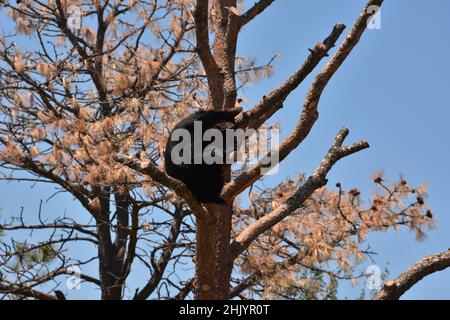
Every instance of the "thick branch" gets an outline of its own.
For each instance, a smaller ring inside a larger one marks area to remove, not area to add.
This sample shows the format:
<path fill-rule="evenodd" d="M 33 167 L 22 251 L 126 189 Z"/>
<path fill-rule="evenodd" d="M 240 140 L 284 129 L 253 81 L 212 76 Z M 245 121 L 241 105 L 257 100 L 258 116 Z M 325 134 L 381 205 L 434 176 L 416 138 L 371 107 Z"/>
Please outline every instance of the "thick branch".
<path fill-rule="evenodd" d="M 221 67 L 224 74 L 224 95 L 223 110 L 234 108 L 237 96 L 237 92 L 235 70 L 236 53 L 239 28 L 239 16 L 235 15 L 232 9 L 228 8 L 228 16 L 224 41 L 220 41 L 220 45 L 224 45 L 223 48 L 225 54 L 219 64 Z M 230 5 L 236 5 L 236 1 L 231 1 Z M 215 48 L 219 47 L 217 42 Z"/>
<path fill-rule="evenodd" d="M 180 196 L 184 198 L 194 213 L 199 216 L 208 217 L 208 215 L 206 211 L 187 187 L 180 181 L 169 176 L 164 172 L 158 169 L 155 165 L 151 163 L 143 168 L 138 164 L 134 161 L 130 159 L 120 158 L 116 157 L 115 160 L 123 164 L 136 171 L 151 177 L 154 181 L 172 189 L 176 193 Z"/>
<path fill-rule="evenodd" d="M 8 293 L 28 298 L 34 298 L 38 300 L 58 300 L 54 296 L 35 290 L 25 286 L 8 285 L 4 285 L 0 284 L 0 292 L 4 293 Z"/>
<path fill-rule="evenodd" d="M 414 264 L 405 272 L 393 280 L 386 282 L 383 287 L 374 298 L 376 300 L 397 300 L 407 291 L 425 277 L 431 274 L 445 269 L 450 267 L 450 250 L 435 255 L 424 257 Z"/>
<path fill-rule="evenodd" d="M 129 218 L 130 196 L 126 193 L 115 192 L 114 196 L 115 198 L 116 216 L 117 224 L 116 237 L 113 245 L 114 249 L 116 265 L 115 276 L 118 280 L 119 284 L 122 284 L 125 279 L 122 275 L 123 275 L 124 263 L 126 259 L 127 242 L 129 238 L 131 242 L 131 236 L 129 224 Z"/>
<path fill-rule="evenodd" d="M 185 285 L 178 293 L 173 299 L 176 300 L 184 300 L 187 296 L 193 289 L 194 283 L 194 279 L 190 279 Z"/>
<path fill-rule="evenodd" d="M 214 104 L 214 109 L 221 109 L 225 110 L 234 107 L 237 94 L 235 78 L 235 65 L 237 41 L 239 30 L 239 15 L 236 15 L 235 6 L 236 8 L 236 0 L 213 0 L 214 24 L 214 58 L 220 71 L 222 82 L 221 87 L 216 89 L 222 92 L 223 100 L 221 104 Z"/>
<path fill-rule="evenodd" d="M 348 128 L 343 128 L 337 135 L 333 144 L 326 155 L 311 176 L 307 180 L 291 197 L 287 199 L 285 203 L 279 207 L 255 222 L 242 231 L 231 245 L 231 259 L 233 260 L 241 253 L 260 235 L 272 227 L 302 206 L 303 202 L 312 195 L 314 191 L 326 185 L 327 181 L 326 176 L 336 162 L 345 157 L 369 147 L 368 143 L 363 140 L 349 146 L 343 147 L 342 144 L 349 132 Z"/>
<path fill-rule="evenodd" d="M 272 91 L 268 95 L 264 96 L 262 100 L 251 109 L 246 112 L 242 116 L 237 123 L 238 127 L 258 128 L 266 121 L 277 111 L 282 108 L 284 102 L 291 92 L 295 90 L 314 69 L 324 57 L 328 56 L 328 52 L 334 47 L 336 42 L 346 27 L 344 24 L 337 24 L 333 29 L 330 35 L 321 43 L 316 44 L 314 48 L 309 51 L 311 52 L 301 67 L 287 80 L 280 86 Z"/>
<path fill-rule="evenodd" d="M 251 8 L 240 17 L 240 27 L 241 27 L 248 23 L 252 20 L 258 15 L 260 14 L 276 0 L 261 0 L 257 2 L 251 7 Z"/>
<path fill-rule="evenodd" d="M 321 71 L 317 75 L 307 94 L 300 119 L 296 126 L 287 138 L 282 141 L 278 150 L 278 158 L 281 163 L 293 150 L 297 148 L 308 135 L 319 115 L 317 110 L 320 98 L 327 84 L 342 64 L 359 41 L 373 13 L 369 8 L 373 6 L 380 6 L 384 0 L 370 0 L 359 16 L 346 38 L 330 60 Z M 248 170 L 226 185 L 222 194 L 223 198 L 233 198 L 262 177 L 262 173 L 263 163 L 271 163 L 271 161 L 267 162 L 263 161 Z"/>
<path fill-rule="evenodd" d="M 131 266 L 134 260 L 136 251 L 137 241 L 138 243 L 137 233 L 139 225 L 139 207 L 133 205 L 130 213 L 131 219 L 131 227 L 129 233 L 129 237 L 128 246 L 126 252 L 126 256 L 122 265 L 122 268 L 120 276 L 116 282 L 119 284 L 123 284 L 128 276 L 131 270 Z"/>
<path fill-rule="evenodd" d="M 198 0 L 196 6 L 194 18 L 195 18 L 195 23 L 197 46 L 197 52 L 199 56 L 206 73 L 209 87 L 210 97 L 213 105 L 221 105 L 223 100 L 223 92 L 221 89 L 221 76 L 220 71 L 212 54 L 210 49 L 209 38 L 208 14 L 209 6 L 209 0 Z"/>
<path fill-rule="evenodd" d="M 231 289 L 230 292 L 229 299 L 232 299 L 238 296 L 243 292 L 253 286 L 260 280 L 262 276 L 262 272 L 259 271 L 255 271 L 255 272 L 244 279 Z"/>

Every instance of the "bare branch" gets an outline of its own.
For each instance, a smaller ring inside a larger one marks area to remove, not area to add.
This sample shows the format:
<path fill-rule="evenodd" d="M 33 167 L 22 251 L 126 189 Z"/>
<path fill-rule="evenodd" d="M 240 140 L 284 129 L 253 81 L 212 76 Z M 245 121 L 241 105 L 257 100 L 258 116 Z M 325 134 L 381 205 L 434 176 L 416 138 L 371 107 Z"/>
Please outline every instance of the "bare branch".
<path fill-rule="evenodd" d="M 366 28 L 369 20 L 374 13 L 369 9 L 374 6 L 380 6 L 384 0 L 370 0 L 359 16 L 343 42 L 330 60 L 325 66 L 317 75 L 307 94 L 303 107 L 303 110 L 299 121 L 293 130 L 287 138 L 281 142 L 278 153 L 280 162 L 284 160 L 294 149 L 298 147 L 307 136 L 318 118 L 318 105 L 322 94 L 327 84 L 357 44 Z M 262 162 L 254 166 L 226 185 L 222 194 L 223 198 L 233 198 L 262 177 L 261 168 L 263 167 Z"/>
<path fill-rule="evenodd" d="M 223 8 L 226 9 L 228 17 L 227 18 L 226 27 L 224 28 L 225 32 L 219 32 L 218 35 L 224 36 L 224 38 L 218 37 L 215 43 L 215 51 L 220 52 L 219 47 L 224 51 L 217 56 L 221 57 L 219 64 L 224 74 L 224 82 L 223 86 L 224 94 L 224 100 L 222 109 L 226 110 L 234 107 L 236 102 L 237 94 L 235 71 L 236 52 L 239 29 L 239 17 L 232 12 L 234 11 L 227 7 Z M 232 1 L 229 1 L 232 6 L 236 6 L 236 0 Z M 223 7 L 222 1 L 220 2 Z"/>
<path fill-rule="evenodd" d="M 303 64 L 287 81 L 267 95 L 256 105 L 251 109 L 246 112 L 242 116 L 238 121 L 237 126 L 241 127 L 258 128 L 266 121 L 277 111 L 282 107 L 284 102 L 291 92 L 295 90 L 314 69 L 324 57 L 328 55 L 329 50 L 334 47 L 336 42 L 344 30 L 346 25 L 341 24 L 337 24 L 333 29 L 330 35 L 321 43 L 316 44 L 314 48 L 310 50 L 310 54 L 307 59 Z"/>
<path fill-rule="evenodd" d="M 21 297 L 30 298 L 34 298 L 40 300 L 58 300 L 54 296 L 23 286 L 10 285 L 6 285 L 0 284 L 0 292 L 4 293 L 8 293 L 20 296 Z"/>
<path fill-rule="evenodd" d="M 240 27 L 244 26 L 245 25 L 254 19 L 257 15 L 261 14 L 264 10 L 272 4 L 275 0 L 261 0 L 257 2 L 248 10 L 248 11 L 241 15 L 240 20 Z"/>
<path fill-rule="evenodd" d="M 187 296 L 193 289 L 194 283 L 194 279 L 190 279 L 185 285 L 178 293 L 175 297 L 174 300 L 184 300 Z"/>
<path fill-rule="evenodd" d="M 197 3 L 195 13 L 195 20 L 197 44 L 197 51 L 206 73 L 209 86 L 209 90 L 213 105 L 221 105 L 223 98 L 223 94 L 220 89 L 221 77 L 220 71 L 212 54 L 210 49 L 209 38 L 208 16 L 209 0 L 198 0 Z"/>
<path fill-rule="evenodd" d="M 395 279 L 385 283 L 383 287 L 374 298 L 376 300 L 397 300 L 406 292 L 417 283 L 425 277 L 436 272 L 443 270 L 450 267 L 450 250 L 438 254 L 425 257 L 421 259 L 411 266 L 410 268 Z"/>
<path fill-rule="evenodd" d="M 173 251 L 176 247 L 177 243 L 177 239 L 181 229 L 181 225 L 183 218 L 183 211 L 178 208 L 174 215 L 169 236 L 168 235 L 167 243 L 157 248 L 153 251 L 153 256 L 158 249 L 162 248 L 162 253 L 157 263 L 154 264 L 154 269 L 151 278 L 141 291 L 136 294 L 134 298 L 136 300 L 144 300 L 148 298 L 158 285 L 162 277 L 172 255 Z"/>
<path fill-rule="evenodd" d="M 164 172 L 158 169 L 155 165 L 151 163 L 143 168 L 138 164 L 134 161 L 129 159 L 121 158 L 116 157 L 116 161 L 125 165 L 138 172 L 142 173 L 151 177 L 154 181 L 172 189 L 176 193 L 180 196 L 184 198 L 191 208 L 195 214 L 200 216 L 209 217 L 206 211 L 187 187 L 180 181 L 169 176 Z"/>
<path fill-rule="evenodd" d="M 288 198 L 284 204 L 255 222 L 242 231 L 231 245 L 231 259 L 233 260 L 241 253 L 260 235 L 291 214 L 302 205 L 305 200 L 312 195 L 314 191 L 326 185 L 327 181 L 326 176 L 336 162 L 345 157 L 369 147 L 368 143 L 364 141 L 360 141 L 346 147 L 342 147 L 342 143 L 349 132 L 348 128 L 343 128 L 337 135 L 331 148 L 313 173 L 307 180 L 292 196 Z"/>

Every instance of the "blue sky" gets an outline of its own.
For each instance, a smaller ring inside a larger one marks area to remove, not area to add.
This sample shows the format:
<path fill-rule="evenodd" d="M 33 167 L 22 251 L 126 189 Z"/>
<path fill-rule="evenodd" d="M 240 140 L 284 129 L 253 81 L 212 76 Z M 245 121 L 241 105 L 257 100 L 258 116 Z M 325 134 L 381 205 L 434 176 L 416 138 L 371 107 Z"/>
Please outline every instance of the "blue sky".
<path fill-rule="evenodd" d="M 368 198 L 373 185 L 369 177 L 375 170 L 384 169 L 387 178 L 396 179 L 401 173 L 413 184 L 428 183 L 430 193 L 429 202 L 437 220 L 438 227 L 428 232 L 428 238 L 421 242 L 415 241 L 414 234 L 407 231 L 371 234 L 368 240 L 373 250 L 377 252 L 376 261 L 382 268 L 387 264 L 392 276 L 396 276 L 421 257 L 443 251 L 450 247 L 450 204 L 448 200 L 450 177 L 450 150 L 448 140 L 450 136 L 450 92 L 448 88 L 450 71 L 450 2 L 446 0 L 421 1 L 417 0 L 385 0 L 381 17 L 382 29 L 366 31 L 362 40 L 330 83 L 324 93 L 319 107 L 320 117 L 307 141 L 280 166 L 279 180 L 301 172 L 310 173 L 327 150 L 334 136 L 343 125 L 352 130 L 347 142 L 365 139 L 371 143 L 371 149 L 344 159 L 336 165 L 329 176 L 330 186 L 340 180 L 346 188 L 359 187 Z M 257 57 L 259 62 L 265 62 L 275 53 L 282 53 L 282 59 L 276 62 L 274 76 L 256 84 L 241 93 L 249 102 L 248 106 L 252 106 L 264 95 L 287 78 L 307 58 L 308 50 L 328 35 L 335 23 L 342 22 L 350 26 L 366 1 L 306 0 L 286 0 L 275 2 L 270 9 L 245 28 L 240 38 L 238 53 Z M 35 186 L 0 183 L 1 206 L 4 217 L 18 213 L 23 205 L 26 215 L 35 215 L 41 197 L 45 200 L 53 189 L 49 186 Z M 450 299 L 450 269 L 426 278 L 404 295 L 404 299 Z M 306 91 L 312 81 L 310 76 L 302 87 L 292 94 L 274 120 L 280 120 L 283 134 L 287 134 L 297 121 Z M 67 214 L 82 215 L 86 214 L 69 196 L 59 195 L 44 205 L 45 213 L 54 214 L 66 210 Z M 339 297 L 357 298 L 361 288 L 342 283 Z M 99 292 L 83 290 L 69 297 L 95 298 Z"/>
<path fill-rule="evenodd" d="M 306 142 L 281 165 L 280 176 L 300 172 L 311 172 L 326 151 L 339 128 L 345 125 L 352 130 L 347 142 L 365 139 L 371 144 L 371 149 L 342 160 L 335 167 L 329 176 L 330 186 L 340 180 L 346 187 L 359 187 L 367 197 L 372 189 L 370 176 L 375 170 L 384 169 L 387 178 L 396 179 L 401 173 L 412 183 L 428 182 L 430 195 L 429 203 L 437 219 L 438 227 L 428 233 L 428 238 L 422 242 L 415 241 L 414 234 L 407 231 L 372 234 L 368 240 L 373 250 L 377 252 L 376 261 L 383 268 L 387 263 L 392 276 L 396 276 L 421 257 L 447 250 L 450 246 L 450 217 L 448 197 L 450 189 L 450 150 L 448 140 L 450 136 L 450 93 L 449 89 L 450 61 L 447 56 L 450 49 L 450 2 L 446 0 L 421 1 L 387 0 L 383 5 L 381 16 L 381 30 L 368 30 L 359 44 L 332 80 L 325 91 L 319 107 L 320 117 Z M 238 53 L 256 56 L 263 63 L 275 52 L 282 53 L 282 59 L 277 62 L 274 76 L 253 86 L 243 94 L 252 104 L 258 101 L 260 97 L 289 76 L 305 59 L 310 48 L 327 36 L 335 23 L 344 22 L 349 28 L 366 1 L 306 0 L 299 1 L 287 0 L 277 2 L 251 25 L 247 27 L 240 40 Z M 427 277 L 402 297 L 406 299 L 450 299 L 450 287 L 442 284 L 450 283 L 450 269 Z M 284 134 L 296 124 L 305 94 L 311 82 L 311 76 L 286 102 L 283 109 L 276 115 L 276 119 L 281 121 Z M 343 284 L 340 291 L 340 297 L 356 297 L 360 289 Z"/>

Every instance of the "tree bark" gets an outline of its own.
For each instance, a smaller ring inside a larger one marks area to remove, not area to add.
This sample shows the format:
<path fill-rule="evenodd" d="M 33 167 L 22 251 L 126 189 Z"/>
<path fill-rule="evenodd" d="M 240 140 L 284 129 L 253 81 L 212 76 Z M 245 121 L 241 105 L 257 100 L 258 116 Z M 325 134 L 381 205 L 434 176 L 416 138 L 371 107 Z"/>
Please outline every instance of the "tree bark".
<path fill-rule="evenodd" d="M 195 298 L 198 300 L 222 300 L 228 298 L 230 291 L 230 281 L 232 269 L 232 265 L 229 260 L 232 211 L 231 205 L 225 204 L 204 204 L 208 212 L 208 217 L 197 217 L 197 231 L 196 252 L 195 256 L 196 262 L 196 273 Z"/>
<path fill-rule="evenodd" d="M 118 255 L 118 244 L 125 247 L 128 235 L 126 230 L 120 230 L 117 234 L 116 244 L 112 240 L 110 226 L 110 191 L 95 187 L 94 189 L 100 202 L 100 206 L 95 213 L 98 237 L 99 272 L 101 284 L 101 296 L 102 300 L 121 300 L 122 285 L 116 283 L 120 276 L 121 268 L 123 261 L 124 247 Z M 117 213 L 119 217 L 118 225 L 128 223 L 128 209 L 124 208 L 125 202 L 124 197 L 118 197 L 116 205 L 119 206 Z"/>
<path fill-rule="evenodd" d="M 412 287 L 425 277 L 436 272 L 444 270 L 450 267 L 450 248 L 449 250 L 438 254 L 425 257 L 421 259 L 411 266 L 410 268 L 395 279 L 387 281 L 374 298 L 374 300 L 397 300 Z"/>

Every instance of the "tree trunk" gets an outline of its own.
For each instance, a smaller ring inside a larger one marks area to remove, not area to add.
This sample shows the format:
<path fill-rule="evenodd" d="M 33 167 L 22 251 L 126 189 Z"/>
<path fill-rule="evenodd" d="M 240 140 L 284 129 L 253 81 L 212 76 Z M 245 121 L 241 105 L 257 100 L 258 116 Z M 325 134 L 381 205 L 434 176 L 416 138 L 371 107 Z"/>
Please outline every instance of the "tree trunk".
<path fill-rule="evenodd" d="M 229 297 L 232 266 L 229 257 L 232 211 L 231 205 L 213 204 L 204 204 L 210 216 L 206 218 L 197 218 L 197 234 L 196 253 L 195 257 L 196 261 L 196 271 L 195 298 L 198 300 L 223 300 Z"/>
<path fill-rule="evenodd" d="M 101 300 L 120 300 L 121 298 L 122 286 L 116 284 L 121 269 L 117 257 L 117 246 L 112 242 L 110 226 L 110 195 L 109 190 L 102 190 L 99 188 L 94 188 L 94 191 L 98 198 L 100 207 L 95 210 L 98 239 L 99 274 L 101 285 Z M 119 212 L 119 216 L 123 220 L 118 223 L 124 223 L 124 212 Z M 121 203 L 119 201 L 121 211 L 123 204 L 123 198 Z"/>

